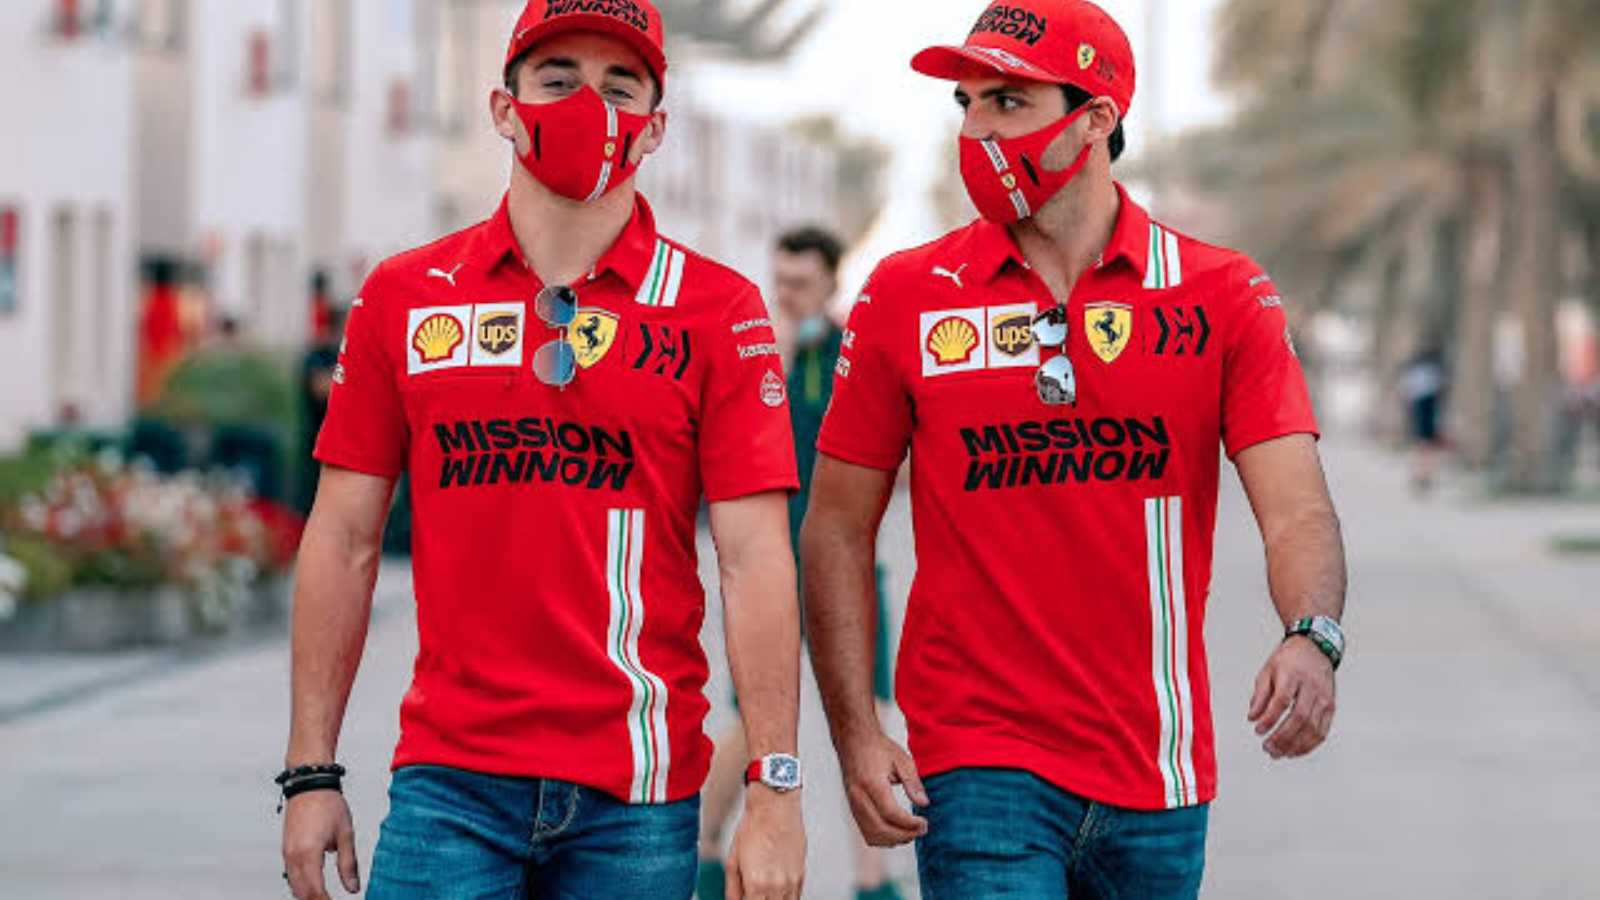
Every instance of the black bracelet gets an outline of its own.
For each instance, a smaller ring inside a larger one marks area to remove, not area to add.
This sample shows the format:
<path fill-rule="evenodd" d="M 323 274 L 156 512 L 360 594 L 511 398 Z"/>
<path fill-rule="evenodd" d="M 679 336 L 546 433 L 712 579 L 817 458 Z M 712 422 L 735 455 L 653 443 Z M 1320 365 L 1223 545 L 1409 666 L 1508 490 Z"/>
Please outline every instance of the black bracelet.
<path fill-rule="evenodd" d="M 300 794 L 316 791 L 329 790 L 342 793 L 342 783 L 339 777 L 331 775 L 311 775 L 298 779 L 292 780 L 283 787 L 282 795 L 285 800 L 290 799 Z"/>
<path fill-rule="evenodd" d="M 346 770 L 343 766 L 336 763 L 328 764 L 304 765 L 284 770 L 274 778 L 274 783 L 281 787 L 296 779 L 312 775 L 330 775 L 340 779 L 346 774 Z"/>
<path fill-rule="evenodd" d="M 306 765 L 284 770 L 274 780 L 281 790 L 277 811 L 281 814 L 285 801 L 301 794 L 316 791 L 331 790 L 342 794 L 342 778 L 346 773 L 345 767 L 336 764 Z"/>

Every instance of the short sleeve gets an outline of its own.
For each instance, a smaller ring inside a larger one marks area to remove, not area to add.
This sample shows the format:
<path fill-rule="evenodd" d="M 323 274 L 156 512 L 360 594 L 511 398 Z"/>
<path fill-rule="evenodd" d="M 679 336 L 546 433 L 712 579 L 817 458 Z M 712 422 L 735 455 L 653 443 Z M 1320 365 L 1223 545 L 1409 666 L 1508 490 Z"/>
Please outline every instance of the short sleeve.
<path fill-rule="evenodd" d="M 378 272 L 374 272 L 353 304 L 346 322 L 344 339 L 334 373 L 327 414 L 315 448 L 314 458 L 325 464 L 385 478 L 396 478 L 403 472 L 409 445 L 409 433 L 388 344 L 398 344 L 398 340 L 384 341 L 391 330 L 386 328 Z"/>
<path fill-rule="evenodd" d="M 890 310 L 883 300 L 874 301 L 874 293 L 883 289 L 881 268 L 872 277 L 852 310 L 837 367 L 831 404 L 825 417 L 818 442 L 819 452 L 849 463 L 892 472 L 903 462 L 912 435 L 913 421 L 911 400 L 894 363 Z"/>
<path fill-rule="evenodd" d="M 754 287 L 747 287 L 732 307 L 730 314 L 708 329 L 709 365 L 702 391 L 698 458 L 707 502 L 715 503 L 771 491 L 795 491 L 799 486 L 785 376 L 766 307 Z"/>
<path fill-rule="evenodd" d="M 1229 339 L 1224 360 L 1222 434 L 1227 454 L 1230 460 L 1249 447 L 1284 436 L 1304 433 L 1317 436 L 1319 432 L 1306 382 L 1280 295 L 1268 276 L 1248 260 L 1237 267 L 1237 274 L 1228 287 L 1234 304 L 1230 316 Z"/>

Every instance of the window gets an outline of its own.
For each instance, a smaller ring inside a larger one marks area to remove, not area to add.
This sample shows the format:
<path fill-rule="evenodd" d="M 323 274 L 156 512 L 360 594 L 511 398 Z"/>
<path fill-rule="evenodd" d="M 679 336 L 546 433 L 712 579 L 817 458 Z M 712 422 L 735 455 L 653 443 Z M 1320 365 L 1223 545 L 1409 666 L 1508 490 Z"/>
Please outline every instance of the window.
<path fill-rule="evenodd" d="M 391 79 L 388 92 L 388 104 L 387 117 L 388 129 L 392 136 L 403 137 L 411 132 L 412 114 L 412 103 L 410 87 L 407 81 L 402 78 Z"/>
<path fill-rule="evenodd" d="M 55 212 L 52 223 L 52 301 L 48 316 L 49 324 L 52 383 L 54 406 L 66 420 L 73 417 L 68 411 L 72 407 L 75 367 L 74 352 L 77 333 L 77 269 L 78 259 L 76 215 L 71 208 L 63 207 Z"/>
<path fill-rule="evenodd" d="M 102 208 L 95 211 L 92 227 L 92 240 L 93 292 L 89 299 L 92 315 L 87 332 L 94 342 L 93 353 L 97 391 L 108 391 L 113 387 L 110 381 L 110 367 L 114 357 L 121 358 L 121 352 L 112 343 L 122 330 L 114 327 L 115 313 L 113 306 L 113 272 L 120 272 L 121 259 L 114 242 L 114 218 L 110 210 Z"/>
<path fill-rule="evenodd" d="M 75 39 L 81 35 L 85 25 L 81 0 L 56 0 L 54 12 L 54 31 L 61 37 L 68 40 Z"/>
<path fill-rule="evenodd" d="M 186 3 L 181 0 L 139 0 L 134 27 L 140 47 L 152 50 L 175 53 L 181 52 L 184 46 L 186 25 L 185 18 Z"/>
<path fill-rule="evenodd" d="M 246 92 L 253 97 L 264 97 L 270 92 L 272 79 L 271 60 L 271 36 L 265 29 L 256 29 L 247 36 L 246 67 Z"/>
<path fill-rule="evenodd" d="M 20 213 L 14 206 L 0 206 L 0 316 L 13 316 L 19 307 L 19 288 L 18 273 L 20 234 Z"/>

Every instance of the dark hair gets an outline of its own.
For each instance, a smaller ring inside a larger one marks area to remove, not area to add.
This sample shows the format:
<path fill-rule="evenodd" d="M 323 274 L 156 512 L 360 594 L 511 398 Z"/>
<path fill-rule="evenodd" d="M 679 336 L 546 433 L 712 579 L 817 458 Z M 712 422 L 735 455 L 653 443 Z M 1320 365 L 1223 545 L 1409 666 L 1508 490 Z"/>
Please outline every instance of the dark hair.
<path fill-rule="evenodd" d="M 776 247 L 782 251 L 793 254 L 812 252 L 820 254 L 830 274 L 837 274 L 843 251 L 841 241 L 831 232 L 817 226 L 805 226 L 785 232 L 779 239 Z"/>
<path fill-rule="evenodd" d="M 1062 85 L 1069 113 L 1092 101 L 1094 97 L 1086 91 L 1069 84 Z M 1109 138 L 1108 145 L 1111 161 L 1116 162 L 1124 153 L 1126 146 L 1126 140 L 1122 121 L 1119 119 L 1117 126 Z"/>
<path fill-rule="evenodd" d="M 529 47 L 509 63 L 504 70 L 504 87 L 514 97 L 518 97 L 518 77 L 520 69 L 536 47 Z M 658 108 L 663 99 L 663 91 L 659 80 L 653 71 L 649 71 L 648 66 L 646 70 L 649 75 L 652 93 L 650 108 L 652 112 Z"/>

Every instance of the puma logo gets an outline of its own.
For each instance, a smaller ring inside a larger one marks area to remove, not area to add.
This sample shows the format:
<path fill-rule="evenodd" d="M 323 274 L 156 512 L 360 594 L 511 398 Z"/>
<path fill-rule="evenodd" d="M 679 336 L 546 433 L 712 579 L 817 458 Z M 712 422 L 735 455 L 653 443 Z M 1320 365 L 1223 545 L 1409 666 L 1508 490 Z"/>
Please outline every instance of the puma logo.
<path fill-rule="evenodd" d="M 948 278 L 954 282 L 959 289 L 964 289 L 964 284 L 960 275 L 969 264 L 964 264 L 953 272 L 943 267 L 934 267 L 931 274 L 935 276 Z"/>
<path fill-rule="evenodd" d="M 430 268 L 427 274 L 427 278 L 436 278 L 446 281 L 453 287 L 457 287 L 455 276 L 464 266 L 464 264 L 458 264 L 455 268 L 447 272 L 437 268 Z"/>

